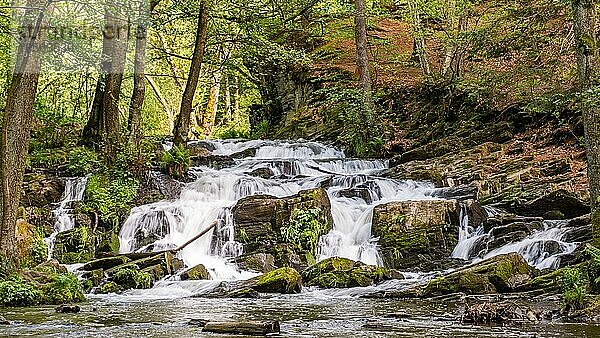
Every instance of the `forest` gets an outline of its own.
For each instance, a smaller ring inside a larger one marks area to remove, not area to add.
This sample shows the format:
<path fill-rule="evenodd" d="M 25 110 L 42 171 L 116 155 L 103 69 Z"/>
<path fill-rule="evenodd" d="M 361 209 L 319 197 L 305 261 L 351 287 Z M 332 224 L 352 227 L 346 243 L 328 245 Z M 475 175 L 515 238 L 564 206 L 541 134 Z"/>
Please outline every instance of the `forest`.
<path fill-rule="evenodd" d="M 156 336 L 409 337 L 438 336 L 485 337 L 600 337 L 600 78 L 598 1 L 592 0 L 79 0 L 0 0 L 0 336 Z"/>

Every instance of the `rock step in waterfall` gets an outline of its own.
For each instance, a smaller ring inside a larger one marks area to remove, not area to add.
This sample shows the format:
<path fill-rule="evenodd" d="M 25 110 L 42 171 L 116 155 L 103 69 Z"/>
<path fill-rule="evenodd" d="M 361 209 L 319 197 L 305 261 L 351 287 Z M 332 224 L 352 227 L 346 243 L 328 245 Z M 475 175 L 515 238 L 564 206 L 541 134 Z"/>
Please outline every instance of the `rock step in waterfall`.
<path fill-rule="evenodd" d="M 570 255 L 578 246 L 577 241 L 568 241 L 569 234 L 574 229 L 564 222 L 535 219 L 505 221 L 511 216 L 494 214 L 497 210 L 483 208 L 473 201 L 444 200 L 449 189 L 436 189 L 431 183 L 383 178 L 388 162 L 380 160 L 361 160 L 346 158 L 342 151 L 313 142 L 238 141 L 203 141 L 191 144 L 194 162 L 200 164 L 190 170 L 197 179 L 184 187 L 178 199 L 159 202 L 134 208 L 119 234 L 122 253 L 137 251 L 159 251 L 177 247 L 198 233 L 212 222 L 218 220 L 215 231 L 190 245 L 178 255 L 189 268 L 204 264 L 212 279 L 221 280 L 243 279 L 253 275 L 241 271 L 240 267 L 262 272 L 285 266 L 292 266 L 300 269 L 329 257 L 342 257 L 372 265 L 384 265 L 400 269 L 425 271 L 455 267 L 464 264 L 457 261 L 487 258 L 509 252 L 520 252 L 530 265 L 540 268 L 557 267 L 560 257 Z M 297 252 L 290 244 L 300 235 L 295 227 L 302 221 L 315 224 L 310 230 L 315 242 Z M 510 240 L 513 235 L 520 241 Z"/>

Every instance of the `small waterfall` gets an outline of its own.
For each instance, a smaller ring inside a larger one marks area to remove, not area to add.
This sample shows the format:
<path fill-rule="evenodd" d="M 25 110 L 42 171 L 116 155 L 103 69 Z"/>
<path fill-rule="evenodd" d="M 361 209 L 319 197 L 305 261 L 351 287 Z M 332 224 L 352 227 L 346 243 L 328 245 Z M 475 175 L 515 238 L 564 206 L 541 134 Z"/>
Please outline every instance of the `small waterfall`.
<path fill-rule="evenodd" d="M 466 260 L 472 257 L 472 252 L 475 246 L 485 237 L 483 225 L 478 225 L 476 228 L 470 224 L 467 207 L 465 204 L 462 204 L 460 214 L 459 240 L 450 257 Z"/>
<path fill-rule="evenodd" d="M 55 218 L 54 231 L 45 241 L 48 246 L 48 257 L 51 258 L 53 253 L 55 238 L 60 233 L 71 229 L 75 226 L 75 222 L 70 213 L 72 209 L 71 210 L 72 203 L 83 200 L 86 186 L 89 177 L 78 177 L 74 178 L 67 178 L 65 182 L 65 190 L 57 207 L 53 212 L 54 218 Z"/>

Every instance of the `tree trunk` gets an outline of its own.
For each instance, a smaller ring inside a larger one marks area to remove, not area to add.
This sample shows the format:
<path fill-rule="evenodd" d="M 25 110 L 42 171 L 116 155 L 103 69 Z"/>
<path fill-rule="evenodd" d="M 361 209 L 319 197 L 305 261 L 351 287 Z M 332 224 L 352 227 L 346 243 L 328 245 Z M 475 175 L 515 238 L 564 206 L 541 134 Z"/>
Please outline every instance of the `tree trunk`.
<path fill-rule="evenodd" d="M 45 21 L 45 15 L 52 10 L 50 1 L 36 0 L 30 0 L 26 3 L 28 8 L 37 8 L 26 10 L 22 27 L 31 28 L 29 36 L 22 37 L 17 52 L 16 60 L 11 82 L 7 94 L 2 123 L 2 128 L 0 136 L 0 181 L 1 185 L 0 194 L 0 260 L 3 267 L 14 267 L 16 262 L 15 251 L 15 240 L 17 215 L 22 187 L 25 163 L 27 157 L 31 123 L 33 116 L 34 105 L 38 84 L 41 61 L 47 30 L 41 28 Z"/>
<path fill-rule="evenodd" d="M 446 51 L 444 60 L 442 68 L 442 74 L 446 75 L 450 72 L 452 63 L 455 53 L 457 45 L 457 33 L 458 23 L 456 9 L 456 0 L 446 0 L 446 32 L 450 40 L 446 47 Z"/>
<path fill-rule="evenodd" d="M 199 6 L 199 10 L 197 30 L 195 40 L 195 45 L 190 68 L 186 85 L 183 95 L 179 114 L 177 117 L 174 132 L 174 143 L 177 145 L 183 145 L 188 141 L 193 101 L 197 87 L 204 55 L 207 35 L 208 12 L 209 12 L 206 0 L 201 0 Z"/>
<path fill-rule="evenodd" d="M 225 99 L 225 108 L 226 118 L 228 122 L 232 121 L 232 112 L 233 110 L 232 105 L 231 94 L 229 76 L 226 72 L 225 77 L 225 93 L 224 91 Z"/>
<path fill-rule="evenodd" d="M 598 53 L 597 40 L 595 28 L 597 23 L 596 0 L 572 0 L 574 20 L 574 27 L 576 42 L 577 72 L 579 92 L 584 93 L 597 85 L 594 81 L 596 72 Z M 593 242 L 596 247 L 600 247 L 600 151 L 600 110 L 597 102 L 592 102 L 584 98 L 582 106 L 587 154 L 587 167 L 592 213 L 592 224 Z"/>
<path fill-rule="evenodd" d="M 430 64 L 428 59 L 424 31 L 422 27 L 421 22 L 420 14 L 418 5 L 415 0 L 408 0 L 409 9 L 413 22 L 414 46 L 414 52 L 418 57 L 419 61 L 423 74 L 427 77 L 431 76 L 431 71 Z"/>
<path fill-rule="evenodd" d="M 128 19 L 117 11 L 107 14 L 112 17 L 111 20 L 114 24 L 115 30 L 113 38 L 112 58 L 110 70 L 107 77 L 105 91 L 103 99 L 104 115 L 102 138 L 105 148 L 106 157 L 109 163 L 113 162 L 116 158 L 117 148 L 120 143 L 120 124 L 119 101 L 127 50 L 129 34 L 129 24 Z"/>
<path fill-rule="evenodd" d="M 218 110 L 218 106 L 220 98 L 221 82 L 222 76 L 222 72 L 220 63 L 212 74 L 212 83 L 210 88 L 209 95 L 205 111 L 202 120 L 202 131 L 205 137 L 210 136 L 213 127 L 215 123 L 216 117 Z M 222 55 L 220 58 L 222 59 Z"/>
<path fill-rule="evenodd" d="M 147 35 L 148 21 L 153 10 L 158 4 L 159 0 L 152 0 L 147 8 L 145 2 L 141 2 L 140 6 L 136 31 L 136 42 L 134 62 L 134 86 L 130 104 L 128 122 L 129 142 L 137 149 L 140 141 L 142 137 L 140 128 L 141 120 L 141 112 L 143 105 L 146 91 L 145 72 L 145 59 L 147 39 Z"/>
<path fill-rule="evenodd" d="M 369 69 L 368 46 L 366 20 L 366 5 L 365 0 L 355 0 L 356 13 L 355 14 L 355 32 L 356 54 L 356 60 L 358 69 L 360 86 L 363 92 L 363 96 L 367 118 L 370 117 L 373 108 L 372 95 L 372 83 Z"/>

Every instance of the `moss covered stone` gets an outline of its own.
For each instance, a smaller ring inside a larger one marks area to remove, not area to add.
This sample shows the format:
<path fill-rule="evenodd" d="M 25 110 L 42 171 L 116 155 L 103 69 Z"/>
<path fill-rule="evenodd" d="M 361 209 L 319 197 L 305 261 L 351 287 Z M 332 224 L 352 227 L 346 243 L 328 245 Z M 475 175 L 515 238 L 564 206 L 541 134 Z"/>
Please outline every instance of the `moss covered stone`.
<path fill-rule="evenodd" d="M 82 286 L 75 275 L 68 273 L 53 273 L 47 274 L 39 272 L 33 273 L 29 272 L 25 272 L 23 276 L 19 275 L 15 275 L 0 281 L 0 305 L 5 306 L 25 306 L 51 304 L 71 303 L 84 301 L 85 299 Z"/>
<path fill-rule="evenodd" d="M 302 276 L 307 286 L 317 286 L 323 288 L 346 288 L 372 285 L 388 279 L 402 279 L 403 276 L 399 274 L 393 274 L 388 270 L 382 267 L 368 265 L 345 258 L 334 257 L 326 259 L 310 267 L 302 272 Z"/>
<path fill-rule="evenodd" d="M 102 294 L 117 293 L 121 291 L 122 291 L 122 289 L 117 283 L 110 281 L 109 281 L 100 286 L 99 290 L 98 288 L 98 293 Z"/>
<path fill-rule="evenodd" d="M 302 286 L 302 277 L 295 269 L 287 267 L 288 268 L 281 268 L 262 275 L 251 280 L 253 284 L 252 289 L 262 293 L 297 293 L 301 292 Z"/>
<path fill-rule="evenodd" d="M 199 264 L 195 266 L 183 272 L 182 272 L 180 276 L 181 280 L 206 280 L 211 279 L 210 273 L 208 271 L 204 265 L 200 264 Z"/>
<path fill-rule="evenodd" d="M 91 229 L 86 226 L 81 226 L 59 233 L 56 237 L 53 255 L 57 260 L 64 264 L 68 264 L 83 263 L 92 260 L 95 254 L 95 237 Z"/>
<path fill-rule="evenodd" d="M 133 267 L 129 267 L 127 268 L 122 268 L 115 271 L 111 278 L 111 280 L 117 284 L 123 289 L 149 289 L 152 285 L 152 279 L 151 275 L 147 272 L 139 271 L 139 268 Z"/>

